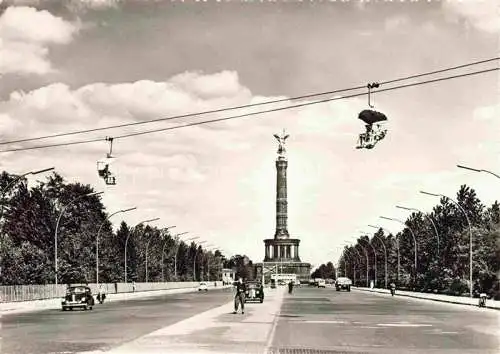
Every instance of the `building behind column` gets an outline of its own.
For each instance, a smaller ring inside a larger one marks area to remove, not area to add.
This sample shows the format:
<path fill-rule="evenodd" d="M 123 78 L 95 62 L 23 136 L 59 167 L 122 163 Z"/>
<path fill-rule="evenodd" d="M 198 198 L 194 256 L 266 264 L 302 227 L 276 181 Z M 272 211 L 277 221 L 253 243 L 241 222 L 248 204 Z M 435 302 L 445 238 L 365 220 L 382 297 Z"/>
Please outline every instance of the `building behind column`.
<path fill-rule="evenodd" d="M 262 278 L 267 284 L 272 278 L 279 279 L 286 279 L 291 275 L 295 275 L 299 281 L 307 281 L 310 277 L 310 273 L 311 265 L 301 261 L 299 251 L 300 239 L 296 238 L 290 238 L 287 226 L 288 217 L 287 184 L 287 172 L 288 160 L 286 156 L 285 141 L 289 136 L 284 133 L 280 136 L 275 134 L 274 137 L 279 141 L 278 155 L 275 162 L 276 170 L 276 228 L 274 237 L 264 240 L 265 249 L 263 262 L 256 264 L 256 274 L 258 279 Z"/>

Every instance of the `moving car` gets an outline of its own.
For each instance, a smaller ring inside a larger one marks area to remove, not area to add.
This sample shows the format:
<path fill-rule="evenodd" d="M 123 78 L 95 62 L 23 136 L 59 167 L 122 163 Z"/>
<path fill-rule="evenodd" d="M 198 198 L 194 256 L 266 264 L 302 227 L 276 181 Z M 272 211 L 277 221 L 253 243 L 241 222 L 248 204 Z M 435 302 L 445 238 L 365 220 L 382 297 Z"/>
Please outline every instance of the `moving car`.
<path fill-rule="evenodd" d="M 319 288 L 321 287 L 326 288 L 326 281 L 324 279 L 321 279 L 317 280 L 317 287 Z"/>
<path fill-rule="evenodd" d="M 349 292 L 352 290 L 350 290 L 352 283 L 352 281 L 348 278 L 344 277 L 340 277 L 339 279 L 338 277 L 335 283 L 336 290 L 339 291 L 343 289 L 349 291 Z"/>
<path fill-rule="evenodd" d="M 250 281 L 246 283 L 245 302 L 254 301 L 259 301 L 257 302 L 263 303 L 264 299 L 264 289 L 261 283 L 257 281 Z"/>
<path fill-rule="evenodd" d="M 95 304 L 91 289 L 87 286 L 72 286 L 68 288 L 66 294 L 63 298 L 61 302 L 62 310 L 65 311 L 69 309 L 73 311 L 73 308 L 80 308 L 84 310 L 91 310 Z"/>
<path fill-rule="evenodd" d="M 198 288 L 198 291 L 208 291 L 208 287 L 207 283 L 203 282 L 201 282 Z"/>

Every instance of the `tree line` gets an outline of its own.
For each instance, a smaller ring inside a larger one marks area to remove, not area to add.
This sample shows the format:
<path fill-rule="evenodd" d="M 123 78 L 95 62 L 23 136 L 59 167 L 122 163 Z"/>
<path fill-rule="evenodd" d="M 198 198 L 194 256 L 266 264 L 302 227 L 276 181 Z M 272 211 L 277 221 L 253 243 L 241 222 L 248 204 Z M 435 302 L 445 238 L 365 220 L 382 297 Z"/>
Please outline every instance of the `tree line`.
<path fill-rule="evenodd" d="M 122 222 L 115 233 L 99 195 L 88 195 L 95 192 L 91 186 L 78 183 L 67 183 L 55 172 L 29 189 L 26 178 L 8 174 L 5 170 L 0 176 L 0 186 L 2 193 L 0 201 L 0 283 L 4 285 L 35 284 L 49 284 L 55 281 L 55 233 L 57 225 L 58 283 L 96 282 L 96 238 L 99 227 L 99 282 L 123 282 L 125 278 L 125 244 L 127 255 L 127 281 L 143 282 L 147 280 L 151 282 L 164 281 L 192 281 L 221 279 L 222 267 L 232 267 L 243 273 L 248 266 L 240 261 L 245 256 L 234 256 L 229 259 L 218 250 L 210 251 L 195 242 L 187 243 L 172 235 L 169 230 L 145 224 L 132 225 Z"/>
<path fill-rule="evenodd" d="M 339 273 L 355 279 L 356 285 L 367 286 L 367 269 L 369 280 L 376 280 L 376 285 L 380 287 L 385 286 L 385 254 L 387 251 L 387 277 L 389 282 L 395 282 L 399 288 L 417 291 L 443 293 L 453 295 L 464 295 L 469 293 L 471 285 L 469 281 L 470 233 L 468 219 L 471 225 L 473 258 L 472 276 L 473 280 L 472 288 L 475 295 L 484 292 L 496 299 L 500 299 L 500 206 L 496 201 L 489 207 L 483 205 L 472 188 L 462 184 L 456 196 L 457 205 L 444 196 L 430 213 L 414 212 L 404 221 L 405 228 L 395 235 L 384 228 L 380 228 L 372 235 L 360 236 L 354 245 L 346 246 L 339 262 Z M 415 268 L 415 240 L 417 255 Z M 375 265 L 377 273 L 375 278 Z"/>
<path fill-rule="evenodd" d="M 326 279 L 335 279 L 336 277 L 336 270 L 332 262 L 327 262 L 326 264 L 322 264 L 316 269 L 312 272 L 311 277 L 313 279 L 319 278 Z"/>

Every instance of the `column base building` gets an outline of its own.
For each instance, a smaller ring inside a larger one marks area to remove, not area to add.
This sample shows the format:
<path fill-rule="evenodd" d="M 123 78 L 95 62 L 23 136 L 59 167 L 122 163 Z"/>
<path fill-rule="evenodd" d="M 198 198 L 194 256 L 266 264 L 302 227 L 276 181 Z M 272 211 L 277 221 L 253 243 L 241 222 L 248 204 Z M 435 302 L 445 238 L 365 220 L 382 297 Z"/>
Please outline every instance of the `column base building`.
<path fill-rule="evenodd" d="M 293 239 L 289 238 L 285 239 L 264 239 L 265 247 L 265 256 L 263 262 L 255 264 L 255 273 L 257 279 L 263 279 L 265 283 L 269 283 L 274 275 L 278 275 L 278 278 L 282 277 L 286 279 L 286 275 L 294 274 L 299 281 L 306 282 L 310 279 L 311 267 L 310 263 L 302 262 L 299 256 L 299 247 L 300 239 Z"/>

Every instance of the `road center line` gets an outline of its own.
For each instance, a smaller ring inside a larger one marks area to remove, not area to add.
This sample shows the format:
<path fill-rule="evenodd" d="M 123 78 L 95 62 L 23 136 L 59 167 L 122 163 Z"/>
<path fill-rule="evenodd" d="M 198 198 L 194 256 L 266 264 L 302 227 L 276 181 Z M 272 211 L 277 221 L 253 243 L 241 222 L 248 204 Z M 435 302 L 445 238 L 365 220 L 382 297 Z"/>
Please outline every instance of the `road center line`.
<path fill-rule="evenodd" d="M 284 293 L 282 291 L 279 295 L 280 297 L 278 303 L 277 309 L 270 334 L 269 334 L 268 338 L 264 352 L 265 354 L 269 354 L 270 353 L 270 349 L 272 345 L 274 338 L 277 326 L 280 317 L 281 311 L 281 307 L 283 300 Z"/>
<path fill-rule="evenodd" d="M 420 324 L 402 323 L 390 323 L 388 324 L 377 324 L 377 326 L 384 327 L 432 327 L 432 325 L 428 324 Z"/>
<path fill-rule="evenodd" d="M 342 324 L 347 323 L 343 321 L 327 320 L 306 320 L 301 322 L 305 323 L 309 323 L 322 324 L 320 323 L 329 324 Z"/>

